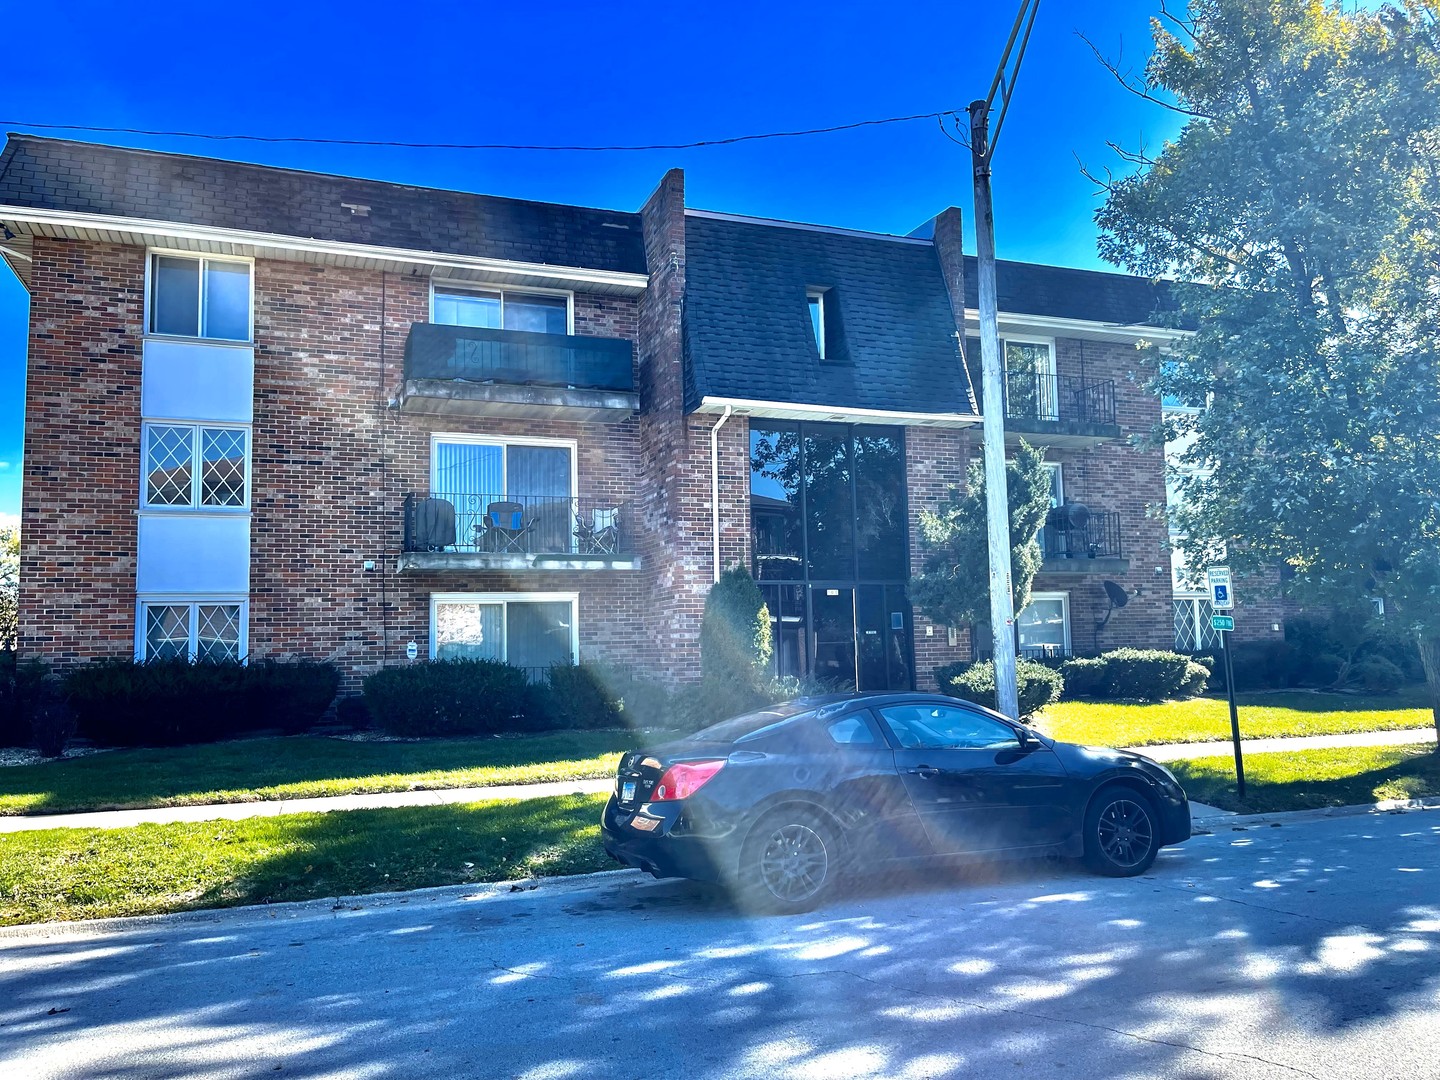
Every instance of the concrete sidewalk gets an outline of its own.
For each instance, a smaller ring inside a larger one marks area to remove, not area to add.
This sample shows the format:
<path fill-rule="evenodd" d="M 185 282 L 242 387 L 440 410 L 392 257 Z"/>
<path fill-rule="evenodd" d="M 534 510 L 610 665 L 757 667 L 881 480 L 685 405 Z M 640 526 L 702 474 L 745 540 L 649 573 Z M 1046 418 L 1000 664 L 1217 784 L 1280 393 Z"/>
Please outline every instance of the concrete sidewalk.
<path fill-rule="evenodd" d="M 81 813 L 0 817 L 0 834 L 58 828 L 120 829 L 147 823 L 194 822 L 214 820 L 238 820 L 298 813 L 449 804 L 608 792 L 614 786 L 612 778 L 504 786 L 422 790 L 299 799 L 166 807 Z M 1435 742 L 1437 732 L 1432 728 L 1380 732 L 1251 740 L 1241 741 L 1244 754 L 1282 752 L 1325 747 L 1410 745 Z M 1159 761 L 1232 754 L 1229 741 L 1132 747 L 1134 751 Z M 1227 813 L 1205 807 L 1211 816 Z"/>

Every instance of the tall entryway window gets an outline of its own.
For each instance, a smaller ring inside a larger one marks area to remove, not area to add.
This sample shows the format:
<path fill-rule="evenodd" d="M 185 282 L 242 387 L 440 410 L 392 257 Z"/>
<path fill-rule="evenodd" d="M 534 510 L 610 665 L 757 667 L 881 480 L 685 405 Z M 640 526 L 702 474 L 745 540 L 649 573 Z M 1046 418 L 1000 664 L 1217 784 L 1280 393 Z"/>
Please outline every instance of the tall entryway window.
<path fill-rule="evenodd" d="M 487 520 L 501 520 L 525 531 L 532 551 L 569 551 L 574 519 L 572 503 L 576 487 L 574 441 L 514 437 L 504 438 L 439 434 L 432 436 L 431 496 L 447 500 L 455 507 L 457 535 L 466 541 L 483 534 Z"/>
<path fill-rule="evenodd" d="M 777 674 L 816 677 L 863 690 L 912 688 L 914 682 L 910 608 L 904 594 L 909 562 L 903 428 L 753 421 L 750 430 L 753 570 L 771 613 Z"/>

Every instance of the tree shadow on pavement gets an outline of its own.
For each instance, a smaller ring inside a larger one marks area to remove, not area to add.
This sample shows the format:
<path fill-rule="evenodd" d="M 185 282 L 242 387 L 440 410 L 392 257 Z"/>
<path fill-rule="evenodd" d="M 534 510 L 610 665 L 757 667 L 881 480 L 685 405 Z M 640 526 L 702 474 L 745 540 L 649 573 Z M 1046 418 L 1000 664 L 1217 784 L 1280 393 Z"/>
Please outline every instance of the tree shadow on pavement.
<path fill-rule="evenodd" d="M 1066 863 L 1028 863 L 867 878 L 810 916 L 754 918 L 738 912 L 725 893 L 681 882 L 638 882 L 443 901 L 422 896 L 322 914 L 285 910 L 220 913 L 58 941 L 39 936 L 0 943 L 0 1074 L 124 1079 L 160 1075 L 352 1077 L 518 1077 L 527 1080 L 664 1075 L 911 1078 L 1015 1074 L 1123 1077 L 1422 1075 L 1438 1045 L 1432 1018 L 1440 1001 L 1440 814 L 1334 820 L 1302 828 L 1234 825 L 1165 852 L 1148 875 L 1123 881 L 1087 876 Z"/>

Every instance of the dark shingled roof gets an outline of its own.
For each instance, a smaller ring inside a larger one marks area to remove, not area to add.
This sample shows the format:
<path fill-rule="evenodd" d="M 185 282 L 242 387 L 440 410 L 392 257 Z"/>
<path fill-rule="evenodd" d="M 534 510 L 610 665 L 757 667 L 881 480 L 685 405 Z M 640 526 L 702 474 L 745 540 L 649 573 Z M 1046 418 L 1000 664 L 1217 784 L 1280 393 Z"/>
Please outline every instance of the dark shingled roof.
<path fill-rule="evenodd" d="M 0 158 L 0 204 L 269 233 L 295 237 L 571 267 L 643 274 L 647 271 L 639 214 L 536 202 L 315 173 L 229 161 L 11 134 Z M 369 205 L 368 216 L 355 215 L 341 203 Z"/>
<path fill-rule="evenodd" d="M 997 302 L 1000 312 L 1078 319 L 1121 325 L 1153 323 L 1157 312 L 1172 307 L 1167 284 L 1122 274 L 999 260 L 996 267 Z M 966 307 L 971 310 L 978 307 L 976 258 L 967 255 L 965 271 Z"/>
<path fill-rule="evenodd" d="M 880 237 L 687 215 L 685 325 L 687 407 L 694 408 L 706 396 L 898 411 L 973 413 L 970 388 L 955 337 L 955 321 L 936 252 L 931 245 Z M 826 287 L 825 314 L 832 331 L 833 360 L 818 360 L 806 298 L 807 287 Z"/>

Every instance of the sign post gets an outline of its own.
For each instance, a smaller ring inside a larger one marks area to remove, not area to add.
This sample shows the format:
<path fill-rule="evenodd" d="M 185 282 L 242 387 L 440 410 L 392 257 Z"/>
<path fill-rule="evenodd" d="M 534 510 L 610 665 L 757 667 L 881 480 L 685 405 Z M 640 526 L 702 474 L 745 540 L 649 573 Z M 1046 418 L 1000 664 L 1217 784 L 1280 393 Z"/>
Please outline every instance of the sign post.
<path fill-rule="evenodd" d="M 1245 779 L 1234 682 L 1232 648 L 1229 637 L 1235 626 L 1233 615 L 1213 614 L 1211 627 L 1220 633 L 1227 688 L 1227 693 L 1237 781 L 1237 796 L 1242 802 L 1245 797 Z M 1223 566 L 1207 569 L 1207 579 L 1212 609 L 1216 611 L 1228 611 L 1234 608 L 1234 597 L 1230 568 Z"/>

